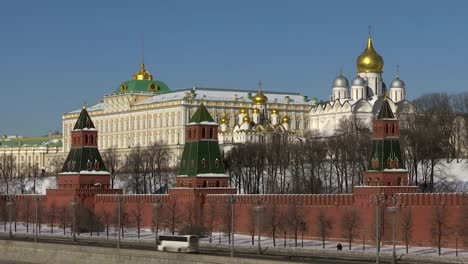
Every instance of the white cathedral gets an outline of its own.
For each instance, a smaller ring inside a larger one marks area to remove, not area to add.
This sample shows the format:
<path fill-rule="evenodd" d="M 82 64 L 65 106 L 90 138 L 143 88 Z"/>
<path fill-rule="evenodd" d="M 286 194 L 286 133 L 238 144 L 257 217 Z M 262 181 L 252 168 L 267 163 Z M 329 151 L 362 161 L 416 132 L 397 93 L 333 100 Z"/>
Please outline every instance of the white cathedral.
<path fill-rule="evenodd" d="M 382 77 L 384 62 L 382 58 L 376 51 L 373 46 L 371 34 L 369 34 L 366 49 L 359 56 L 356 61 L 357 75 L 352 81 L 350 88 L 348 79 L 341 73 L 334 81 L 332 85 L 332 93 L 329 102 L 319 103 L 310 110 L 309 129 L 319 135 L 329 135 L 334 134 L 339 125 L 341 119 L 346 118 L 355 118 L 360 120 L 369 125 L 373 118 L 378 112 L 382 103 L 384 96 L 388 96 L 391 107 L 394 113 L 399 117 L 415 111 L 414 106 L 406 100 L 406 88 L 405 84 L 399 77 L 398 69 L 396 78 L 392 81 L 388 91 Z"/>

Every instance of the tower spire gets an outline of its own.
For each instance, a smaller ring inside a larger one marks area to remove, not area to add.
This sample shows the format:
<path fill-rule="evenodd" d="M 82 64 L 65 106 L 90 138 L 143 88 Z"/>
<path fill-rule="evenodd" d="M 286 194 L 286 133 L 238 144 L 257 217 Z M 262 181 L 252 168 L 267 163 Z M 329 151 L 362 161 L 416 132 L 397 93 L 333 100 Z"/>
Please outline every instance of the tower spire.
<path fill-rule="evenodd" d="M 396 74 L 397 72 L 396 77 L 398 80 L 399 78 L 399 66 L 397 63 L 396 70 Z"/>
<path fill-rule="evenodd" d="M 262 82 L 263 81 L 259 80 L 258 85 L 258 92 L 261 93 L 262 91 Z"/>
<path fill-rule="evenodd" d="M 141 64 L 144 65 L 144 33 L 142 33 L 141 40 Z"/>

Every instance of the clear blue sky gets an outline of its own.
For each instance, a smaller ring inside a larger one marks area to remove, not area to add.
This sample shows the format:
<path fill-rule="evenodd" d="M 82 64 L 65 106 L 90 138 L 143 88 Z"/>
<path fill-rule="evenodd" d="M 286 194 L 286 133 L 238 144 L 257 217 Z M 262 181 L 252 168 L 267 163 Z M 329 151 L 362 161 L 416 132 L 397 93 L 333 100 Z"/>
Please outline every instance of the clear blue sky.
<path fill-rule="evenodd" d="M 52 130 L 61 130 L 61 118 L 63 113 L 79 108 L 84 100 L 94 104 L 137 71 L 140 60 L 142 32 L 145 39 L 145 62 L 155 77 L 166 82 L 172 90 L 194 86 L 254 89 L 260 78 L 266 90 L 301 92 L 312 97 L 329 98 L 331 83 L 342 65 L 345 76 L 352 80 L 356 72 L 355 59 L 364 50 L 369 23 L 372 27 L 375 47 L 385 60 L 384 79 L 388 83 L 394 78 L 397 64 L 401 65 L 401 78 L 406 82 L 409 99 L 428 93 L 441 91 L 455 93 L 467 90 L 468 76 L 468 6 L 465 1 L 346 1 L 218 1 L 171 1 L 25 1 L 3 1 L 0 5 L 0 75 L 1 97 L 0 134 L 40 135 Z"/>

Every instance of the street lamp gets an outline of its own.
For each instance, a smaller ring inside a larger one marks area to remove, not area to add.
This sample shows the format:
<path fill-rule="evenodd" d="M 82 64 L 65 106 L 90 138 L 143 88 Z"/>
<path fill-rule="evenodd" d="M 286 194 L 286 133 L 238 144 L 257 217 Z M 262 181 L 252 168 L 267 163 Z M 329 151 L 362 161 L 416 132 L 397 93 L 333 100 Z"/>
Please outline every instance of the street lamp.
<path fill-rule="evenodd" d="M 370 202 L 376 205 L 376 263 L 379 264 L 380 262 L 380 204 L 384 202 L 385 202 L 385 196 L 383 195 L 373 195 L 375 196 L 371 196 Z"/>
<path fill-rule="evenodd" d="M 365 250 L 365 234 L 366 230 L 364 229 L 362 229 L 362 237 L 363 235 L 362 246 L 364 252 Z"/>
<path fill-rule="evenodd" d="M 155 231 L 155 248 L 157 252 L 158 250 L 158 243 L 159 245 L 158 237 L 159 225 L 158 212 L 161 207 L 161 202 L 159 198 L 156 198 L 153 204 L 154 210 Z"/>
<path fill-rule="evenodd" d="M 122 207 L 122 203 L 124 199 L 124 197 L 120 194 L 119 194 L 114 197 L 115 199 L 118 203 L 118 233 L 117 248 L 121 249 L 120 248 L 121 244 L 121 217 Z"/>
<path fill-rule="evenodd" d="M 257 222 L 258 228 L 257 226 L 258 232 L 258 243 L 257 254 L 260 255 L 261 253 L 261 220 L 260 222 L 261 218 L 260 217 L 261 215 L 264 211 L 264 206 L 262 206 L 263 201 L 260 199 L 258 199 L 257 202 L 257 206 L 254 207 L 254 210 L 257 215 Z"/>
<path fill-rule="evenodd" d="M 12 209 L 14 205 L 14 200 L 13 196 L 9 196 L 8 195 L 6 204 L 9 209 L 9 237 L 11 240 L 12 236 Z"/>
<path fill-rule="evenodd" d="M 231 224 L 231 251 L 230 253 L 231 257 L 234 257 L 234 205 L 236 202 L 237 201 L 234 195 L 232 195 L 228 197 L 227 201 L 230 205 L 231 217 L 230 216 Z"/>
<path fill-rule="evenodd" d="M 396 243 L 396 214 L 398 209 L 397 205 L 399 201 L 396 196 L 390 196 L 388 200 L 389 204 L 391 204 L 391 206 L 387 208 L 387 211 L 391 213 L 392 213 L 392 238 L 393 242 L 392 263 L 396 264 L 397 263 L 396 250 L 395 241 Z"/>
<path fill-rule="evenodd" d="M 33 196 L 33 200 L 35 203 L 35 223 L 34 232 L 35 230 L 34 242 L 37 243 L 38 237 L 38 228 L 39 212 L 38 214 L 39 206 L 39 202 L 41 201 L 41 197 L 36 195 L 37 196 Z"/>
<path fill-rule="evenodd" d="M 78 204 L 77 197 L 74 197 L 72 201 L 71 200 L 70 205 L 72 208 L 72 240 L 75 241 L 76 241 L 76 207 Z"/>

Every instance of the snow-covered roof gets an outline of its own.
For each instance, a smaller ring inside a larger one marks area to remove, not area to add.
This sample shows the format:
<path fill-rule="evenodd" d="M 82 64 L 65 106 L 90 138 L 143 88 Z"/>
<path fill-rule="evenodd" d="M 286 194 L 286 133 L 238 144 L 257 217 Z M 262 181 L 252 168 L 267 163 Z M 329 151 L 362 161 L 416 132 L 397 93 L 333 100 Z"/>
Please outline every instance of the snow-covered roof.
<path fill-rule="evenodd" d="M 99 102 L 99 103 L 86 107 L 86 110 L 89 112 L 101 110 L 105 109 L 104 108 L 104 102 Z M 69 112 L 69 114 L 78 113 L 80 113 L 82 110 L 82 108 Z"/>
<path fill-rule="evenodd" d="M 201 100 L 201 99 L 209 101 L 233 101 L 231 102 L 240 101 L 251 102 L 252 100 L 248 95 L 253 96 L 258 92 L 253 90 L 220 89 L 216 88 L 200 88 L 196 87 L 194 91 L 195 96 L 191 99 Z M 268 98 L 268 102 L 271 103 L 286 104 L 289 99 L 289 104 L 298 105 L 313 105 L 312 101 L 306 101 L 304 96 L 298 93 L 275 92 L 271 91 L 263 91 L 264 95 Z M 184 89 L 166 93 L 154 95 L 154 96 L 138 103 L 135 105 L 142 105 L 160 102 L 164 102 L 174 100 L 182 100 L 190 96 L 192 88 L 188 89 Z"/>

